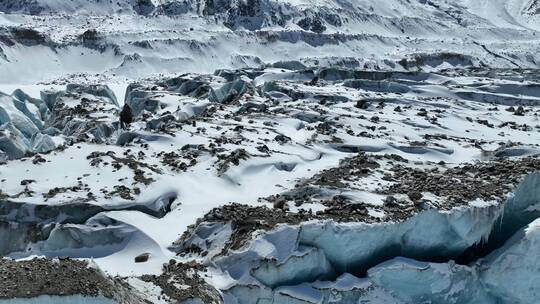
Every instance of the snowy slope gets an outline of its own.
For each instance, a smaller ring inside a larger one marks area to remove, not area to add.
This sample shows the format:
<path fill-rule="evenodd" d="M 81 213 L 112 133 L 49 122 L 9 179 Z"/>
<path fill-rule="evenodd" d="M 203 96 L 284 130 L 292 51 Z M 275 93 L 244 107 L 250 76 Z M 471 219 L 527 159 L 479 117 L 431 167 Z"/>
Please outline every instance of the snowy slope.
<path fill-rule="evenodd" d="M 307 66 L 331 64 L 371 69 L 406 70 L 476 67 L 536 68 L 540 62 L 537 30 L 539 22 L 532 3 L 521 1 L 415 1 L 395 0 L 382 2 L 373 0 L 353 1 L 239 1 L 175 1 L 158 4 L 148 16 L 140 16 L 136 2 L 113 2 L 109 5 L 91 1 L 71 2 L 49 0 L 37 2 L 48 10 L 40 17 L 15 13 L 13 9 L 2 9 L 12 13 L 0 15 L 0 83 L 70 82 L 74 79 L 97 81 L 107 79 L 117 82 L 160 74 L 174 74 L 188 72 L 210 73 L 219 68 L 258 67 L 286 60 L 298 60 Z M 6 5 L 28 7 L 24 2 L 16 1 Z M 112 17 L 111 12 L 121 12 Z M 30 30 L 21 33 L 21 28 Z"/>
<path fill-rule="evenodd" d="M 109 14 L 120 13 L 130 14 L 133 13 L 146 15 L 150 13 L 154 10 L 155 6 L 152 0 L 120 0 L 116 1 L 96 0 L 4 0 L 0 5 L 0 11 L 8 13 L 43 14 L 70 14 L 74 13 L 81 14 L 101 14 L 105 15 Z"/>
<path fill-rule="evenodd" d="M 535 0 L 517 0 L 505 1 L 501 0 L 483 1 L 477 1 L 465 0 L 467 1 L 462 1 L 464 6 L 473 13 L 487 20 L 497 26 L 503 27 L 530 28 L 536 30 L 540 28 L 539 18 L 540 12 L 538 9 L 540 4 Z"/>

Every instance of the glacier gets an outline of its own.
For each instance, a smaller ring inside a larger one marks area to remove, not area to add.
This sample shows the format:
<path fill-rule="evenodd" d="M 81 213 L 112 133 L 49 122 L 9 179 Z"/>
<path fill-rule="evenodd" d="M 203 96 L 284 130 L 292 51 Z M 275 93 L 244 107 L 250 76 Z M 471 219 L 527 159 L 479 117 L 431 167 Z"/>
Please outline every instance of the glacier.
<path fill-rule="evenodd" d="M 386 0 L 115 0 L 4 0 L 0 2 L 0 116 L 0 303 L 238 304 L 423 303 L 534 303 L 539 296 L 537 247 L 540 230 L 540 127 L 538 120 L 540 100 L 539 56 L 540 8 L 539 0 Z"/>
<path fill-rule="evenodd" d="M 540 200 L 538 190 L 539 174 L 527 176 L 504 206 L 472 207 L 467 210 L 442 214 L 429 212 L 415 216 L 405 223 L 395 224 L 383 224 L 384 228 L 368 225 L 337 225 L 331 222 L 323 223 L 303 224 L 299 227 L 285 226 L 256 240 L 247 248 L 211 262 L 221 271 L 225 271 L 234 283 L 224 288 L 226 299 L 232 303 L 336 303 L 357 303 L 361 301 L 387 301 L 391 303 L 425 302 L 430 303 L 529 303 L 537 297 L 534 278 L 538 271 L 537 258 L 528 253 L 534 252 L 535 238 L 540 234 L 538 212 L 535 206 Z M 453 260 L 471 246 L 487 242 L 489 237 L 502 238 L 504 234 L 512 236 L 501 247 L 471 264 L 458 264 Z M 450 216 L 447 220 L 441 220 L 440 216 Z M 478 219 L 488 219 L 484 223 Z M 384 237 L 386 229 L 388 237 Z"/>
<path fill-rule="evenodd" d="M 99 268 L 122 274 L 139 296 L 157 300 L 160 293 L 184 302 L 265 303 L 356 303 L 360 301 L 398 303 L 423 302 L 461 303 L 526 302 L 535 296 L 535 288 L 525 284 L 504 290 L 500 267 L 534 270 L 535 258 L 514 260 L 516 250 L 534 251 L 532 239 L 537 229 L 540 178 L 534 145 L 498 145 L 481 148 L 451 144 L 448 136 L 457 136 L 458 130 L 440 136 L 441 122 L 395 118 L 415 105 L 415 94 L 451 95 L 456 89 L 449 76 L 432 73 L 366 72 L 337 68 L 309 71 L 220 71 L 208 76 L 185 75 L 154 83 L 128 85 L 125 101 L 141 119 L 127 130 L 119 130 L 117 115 L 121 105 L 112 89 L 103 85 L 69 85 L 65 90 L 45 91 L 36 99 L 19 90 L 4 96 L 2 108 L 19 141 L 46 135 L 54 144 L 50 153 L 32 149 L 16 156 L 2 145 L 3 154 L 11 155 L 2 168 L 2 185 L 0 213 L 1 255 L 22 261 L 37 256 L 53 258 L 59 256 L 95 260 Z M 351 125 L 363 120 L 393 128 L 411 128 L 397 133 L 405 137 L 419 130 L 431 131 L 445 143 L 432 146 L 390 142 L 360 133 L 363 139 L 358 141 L 347 128 L 341 129 L 350 120 Z M 465 123 L 489 130 L 493 103 L 475 104 L 475 110 L 436 99 L 431 105 L 436 113 L 487 110 L 486 122 L 440 115 L 449 127 L 459 129 Z M 216 176 L 213 185 L 236 200 L 240 188 L 249 205 L 224 205 L 222 196 L 212 196 L 191 179 L 200 179 L 199 170 Z M 223 128 L 244 115 L 253 121 L 233 127 L 234 135 L 246 131 L 260 136 L 261 141 L 252 147 L 245 136 L 223 137 Z M 70 174 L 76 185 L 57 186 L 49 181 L 50 174 Z M 325 115 L 343 116 L 344 104 L 361 113 L 356 117 L 341 116 L 340 123 L 332 123 Z M 32 159 L 32 178 L 12 178 L 21 170 L 27 170 L 27 159 Z M 175 265 L 200 276 L 197 280 L 174 273 Z M 149 145 L 174 147 L 168 153 L 148 153 Z M 512 125 L 513 133 L 525 137 L 530 127 Z M 221 118 L 215 127 L 203 129 L 211 114 Z M 184 217 L 185 232 L 180 240 L 175 225 Z M 498 119 L 506 121 L 517 114 L 515 110 L 501 112 Z M 290 186 L 262 187 L 271 172 L 274 183 Z M 528 87 L 532 99 L 536 98 L 534 87 L 514 82 L 515 89 Z M 533 102 L 524 112 L 523 120 L 533 119 Z M 162 283 L 164 279 L 181 281 L 174 290 Z M 196 297 L 186 297 L 181 290 L 203 290 Z M 370 94 L 374 98 L 356 103 L 357 93 Z M 449 165 L 444 161 L 457 155 L 463 164 Z M 71 168 L 58 172 L 56 165 L 68 161 Z M 262 115 L 266 121 L 257 127 L 253 119 Z M 99 177 L 109 165 L 112 169 L 102 182 Z M 379 93 L 393 96 L 383 102 L 377 99 Z M 272 126 L 282 125 L 283 130 L 269 134 Z M 212 198 L 201 205 L 201 192 Z M 271 120 L 270 111 L 286 117 Z M 98 177 L 92 186 L 87 183 L 93 174 Z M 332 141 L 333 136 L 343 136 L 347 141 Z M 485 90 L 484 86 L 471 85 L 471 90 Z M 130 180 L 110 190 L 108 185 Z M 417 117 L 430 113 L 420 107 Z M 298 176 L 293 184 L 288 184 L 290 175 Z M 144 254 L 147 262 L 135 262 Z M 57 144 L 66 146 L 67 151 L 57 149 Z M 215 141 L 206 148 L 207 137 Z M 237 148 L 244 141 L 246 150 Z M 313 79 L 323 83 L 314 87 Z M 190 177 L 180 180 L 183 172 Z M 495 88 L 492 94 L 503 94 Z"/>

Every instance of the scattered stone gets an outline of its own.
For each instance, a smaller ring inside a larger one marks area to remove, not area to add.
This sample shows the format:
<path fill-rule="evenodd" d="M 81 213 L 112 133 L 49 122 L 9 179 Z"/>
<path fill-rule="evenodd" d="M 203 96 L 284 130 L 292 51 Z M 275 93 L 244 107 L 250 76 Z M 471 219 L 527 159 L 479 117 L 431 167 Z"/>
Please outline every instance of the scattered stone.
<path fill-rule="evenodd" d="M 519 116 L 523 116 L 525 115 L 525 111 L 523 107 L 524 106 L 520 106 L 514 111 L 514 115 Z"/>
<path fill-rule="evenodd" d="M 120 301 L 125 301 L 126 296 L 131 299 L 132 303 L 143 303 L 141 299 L 137 299 L 136 295 L 127 295 L 125 283 L 117 279 L 106 278 L 98 269 L 90 267 L 87 262 L 67 258 L 57 259 L 45 259 L 35 258 L 31 260 L 19 261 L 15 261 L 7 259 L 0 259 L 0 299 L 25 298 L 32 298 L 44 295 L 55 295 L 59 296 L 78 295 L 90 297 L 95 297 L 102 296 Z"/>
<path fill-rule="evenodd" d="M 421 200 L 423 196 L 420 192 L 416 191 L 412 191 L 407 194 L 407 195 L 413 202 L 417 202 Z"/>
<path fill-rule="evenodd" d="M 139 255 L 134 258 L 135 263 L 143 263 L 148 261 L 150 257 L 150 253 L 144 253 Z"/>
<path fill-rule="evenodd" d="M 369 108 L 370 104 L 370 102 L 366 100 L 358 100 L 355 105 L 355 107 L 359 109 L 366 110 Z"/>
<path fill-rule="evenodd" d="M 284 144 L 291 141 L 291 138 L 282 134 L 277 135 L 274 139 L 276 141 L 281 144 Z"/>
<path fill-rule="evenodd" d="M 120 113 L 120 121 L 121 127 L 126 130 L 133 121 L 133 113 L 131 108 L 127 103 L 125 104 L 124 105 L 122 110 Z"/>
<path fill-rule="evenodd" d="M 220 293 L 203 279 L 202 274 L 207 271 L 206 267 L 195 262 L 181 263 L 172 260 L 163 266 L 163 273 L 159 275 L 143 275 L 140 279 L 146 282 L 151 283 L 159 287 L 164 297 L 175 303 L 184 303 L 189 300 L 189 303 L 219 304 L 223 303 Z"/>

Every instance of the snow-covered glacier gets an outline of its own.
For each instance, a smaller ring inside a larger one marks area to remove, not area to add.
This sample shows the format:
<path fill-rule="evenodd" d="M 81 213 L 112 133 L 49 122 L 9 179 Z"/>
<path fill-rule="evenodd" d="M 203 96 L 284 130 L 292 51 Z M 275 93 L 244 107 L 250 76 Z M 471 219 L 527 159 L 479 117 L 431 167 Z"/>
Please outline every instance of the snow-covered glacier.
<path fill-rule="evenodd" d="M 283 62 L 297 66 L 326 66 L 339 65 L 353 68 L 407 70 L 475 67 L 534 68 L 538 66 L 538 44 L 539 14 L 534 0 L 448 1 L 444 0 L 420 1 L 393 0 L 382 2 L 373 0 L 353 1 L 197 0 L 170 0 L 164 1 L 142 0 L 101 1 L 97 0 L 74 0 L 69 2 L 54 0 L 4 0 L 0 5 L 0 62 L 0 82 L 14 84 L 44 81 L 48 83 L 69 83 L 71 79 L 121 82 L 156 75 L 188 72 L 211 73 L 216 69 L 273 66 L 279 67 Z M 39 55 L 39 60 L 26 60 Z"/>
<path fill-rule="evenodd" d="M 417 303 L 535 303 L 538 296 L 540 217 L 540 100 L 539 55 L 540 5 L 536 0 L 447 1 L 443 0 L 342 0 L 118 0 L 2 0 L 0 8 L 0 303 L 244 304 Z"/>

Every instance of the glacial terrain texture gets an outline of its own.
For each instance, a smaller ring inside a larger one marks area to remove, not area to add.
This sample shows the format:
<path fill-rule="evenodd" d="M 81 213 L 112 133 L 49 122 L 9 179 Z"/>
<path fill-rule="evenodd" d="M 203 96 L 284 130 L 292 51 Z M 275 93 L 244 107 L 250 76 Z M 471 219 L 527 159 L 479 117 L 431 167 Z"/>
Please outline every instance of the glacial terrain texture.
<path fill-rule="evenodd" d="M 0 304 L 357 304 L 361 303 L 538 304 L 540 296 L 540 1 L 536 0 L 22 0 L 0 0 Z"/>

